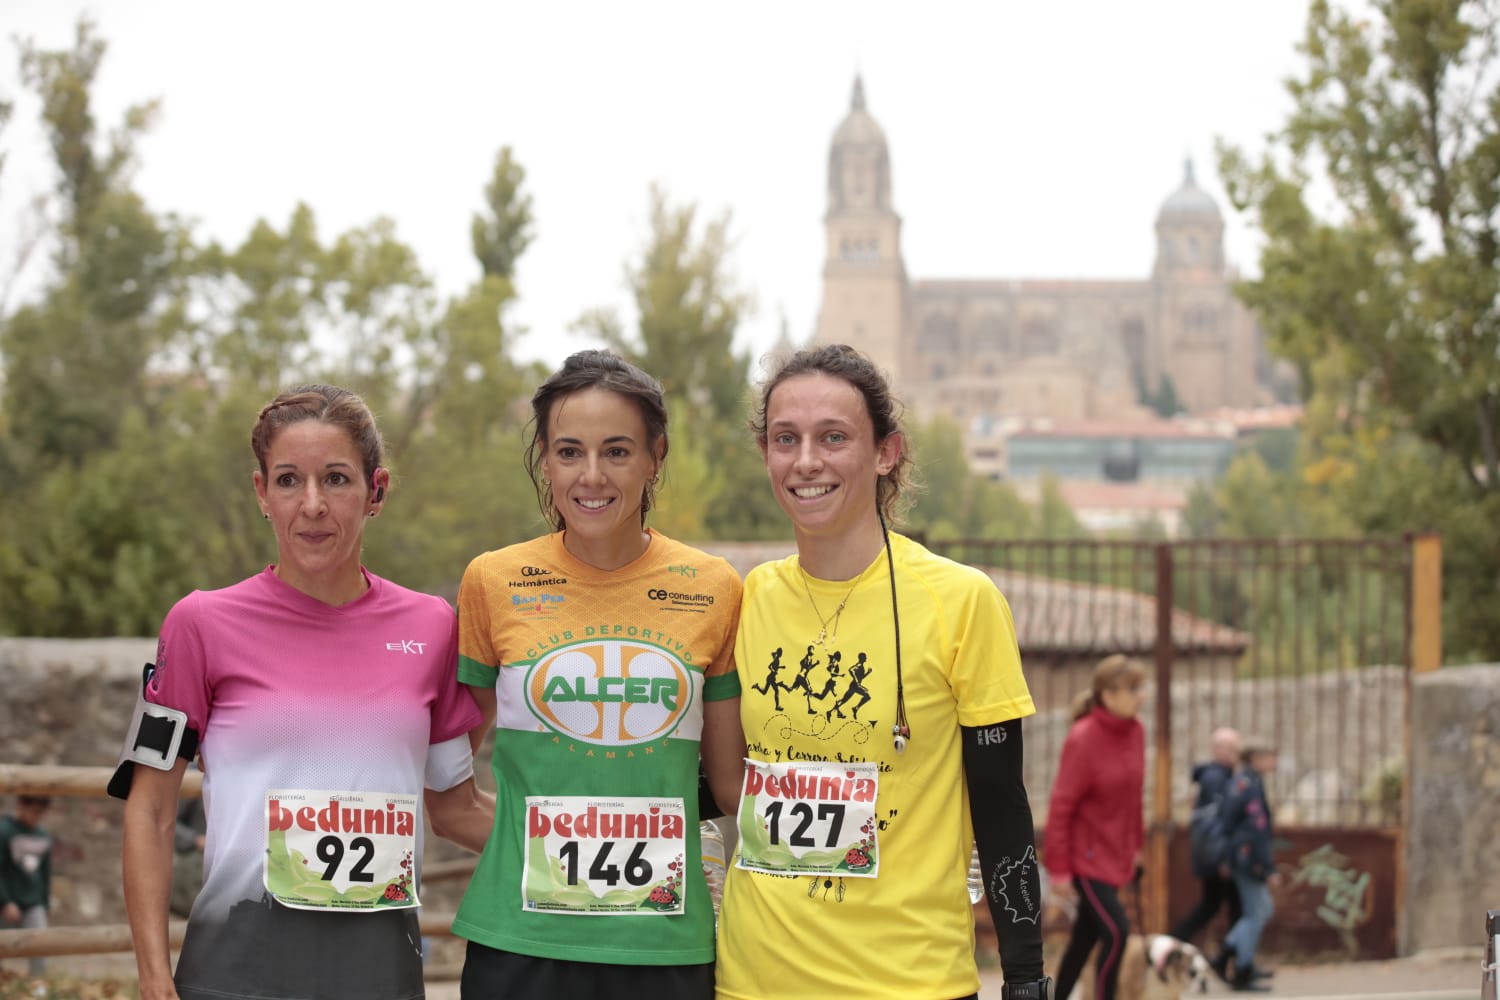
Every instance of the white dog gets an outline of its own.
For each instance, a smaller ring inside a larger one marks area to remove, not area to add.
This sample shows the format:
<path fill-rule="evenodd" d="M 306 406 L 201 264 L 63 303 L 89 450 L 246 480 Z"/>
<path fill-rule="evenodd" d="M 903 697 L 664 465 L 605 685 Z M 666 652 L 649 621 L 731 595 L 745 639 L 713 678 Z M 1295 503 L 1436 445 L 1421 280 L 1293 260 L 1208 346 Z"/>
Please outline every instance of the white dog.
<path fill-rule="evenodd" d="M 1206 959 L 1195 946 L 1165 934 L 1142 935 L 1133 934 L 1129 937 L 1121 965 L 1117 993 L 1120 1000 L 1177 1000 L 1194 992 L 1207 993 L 1212 971 Z"/>

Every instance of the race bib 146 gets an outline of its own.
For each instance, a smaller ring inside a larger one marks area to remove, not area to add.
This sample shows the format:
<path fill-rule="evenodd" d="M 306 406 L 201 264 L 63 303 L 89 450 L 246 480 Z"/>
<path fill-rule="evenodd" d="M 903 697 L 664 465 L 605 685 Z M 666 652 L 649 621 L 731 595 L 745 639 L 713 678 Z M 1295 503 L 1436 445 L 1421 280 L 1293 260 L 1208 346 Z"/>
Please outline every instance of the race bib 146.
<path fill-rule="evenodd" d="M 523 910 L 597 916 L 644 915 L 678 915 L 685 912 L 686 818 L 682 798 L 562 796 L 526 798 L 526 858 L 521 890 Z"/>

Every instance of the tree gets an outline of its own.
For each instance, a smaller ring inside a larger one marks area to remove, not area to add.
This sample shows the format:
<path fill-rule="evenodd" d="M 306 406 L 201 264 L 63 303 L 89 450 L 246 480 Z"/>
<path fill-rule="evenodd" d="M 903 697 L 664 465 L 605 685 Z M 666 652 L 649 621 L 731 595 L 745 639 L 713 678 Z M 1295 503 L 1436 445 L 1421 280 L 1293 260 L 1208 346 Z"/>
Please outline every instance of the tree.
<path fill-rule="evenodd" d="M 487 210 L 507 224 L 473 230 L 481 277 L 464 296 L 441 304 L 416 256 L 384 218 L 325 240 L 310 208 L 298 205 L 281 225 L 260 219 L 234 247 L 199 243 L 189 227 L 151 210 L 127 183 L 136 137 L 150 116 L 132 113 L 103 148 L 90 110 L 91 89 L 105 49 L 84 20 L 73 51 L 23 50 L 27 79 L 40 93 L 58 178 L 53 275 L 33 300 L 0 322 L 7 382 L 0 413 L 0 632 L 42 635 L 150 634 L 174 599 L 192 589 L 227 585 L 275 559 L 274 539 L 258 515 L 251 488 L 250 426 L 268 398 L 295 383 L 325 381 L 349 386 L 366 398 L 380 423 L 396 478 L 394 499 L 366 537 L 365 560 L 374 570 L 416 588 L 445 591 L 454 586 L 468 557 L 533 532 L 540 523 L 528 482 L 519 474 L 525 395 L 538 376 L 507 359 L 505 307 L 515 296 L 511 272 L 530 235 L 529 199 L 519 190 L 524 173 L 503 150 L 487 193 Z"/>
<path fill-rule="evenodd" d="M 480 264 L 482 274 L 512 281 L 516 262 L 533 240 L 532 196 L 521 191 L 526 171 L 514 160 L 512 148 L 505 146 L 498 152 L 491 179 L 483 191 L 489 215 L 476 213 L 471 220 L 471 242 L 474 253 Z"/>
<path fill-rule="evenodd" d="M 88 18 L 79 20 L 72 49 L 46 52 L 28 41 L 19 44 L 23 83 L 41 98 L 42 118 L 57 170 L 52 201 L 57 222 L 52 237 L 52 263 L 58 279 L 41 301 L 16 311 L 0 331 L 6 373 L 3 406 L 12 438 L 11 459 L 32 479 L 58 463 L 77 464 L 114 441 L 123 414 L 145 395 L 146 361 L 167 334 L 161 322 L 181 252 L 176 226 L 150 212 L 129 184 L 139 140 L 156 116 L 154 101 L 128 108 L 122 122 L 105 139 L 94 116 L 91 91 L 107 48 Z"/>
<path fill-rule="evenodd" d="M 912 528 L 934 539 L 994 540 L 1036 537 L 1037 513 L 1009 486 L 974 474 L 968 465 L 961 428 L 948 419 L 939 417 L 915 424 L 909 431 L 909 445 L 920 473 L 920 489 L 915 491 L 909 521 Z"/>
<path fill-rule="evenodd" d="M 1158 392 L 1149 403 L 1160 416 L 1169 418 L 1182 412 L 1183 408 L 1173 380 L 1169 374 L 1163 374 L 1159 384 Z"/>
<path fill-rule="evenodd" d="M 1432 527 L 1449 533 L 1445 615 L 1452 649 L 1491 657 L 1500 653 L 1500 621 L 1493 614 L 1500 587 L 1492 568 L 1500 562 L 1500 201 L 1500 99 L 1496 39 L 1500 8 L 1494 0 L 1375 0 L 1368 19 L 1314 0 L 1301 48 L 1306 66 L 1288 85 L 1295 106 L 1288 120 L 1258 155 L 1223 145 L 1219 160 L 1232 201 L 1258 222 L 1265 235 L 1258 279 L 1241 284 L 1239 292 L 1260 318 L 1276 351 L 1296 364 L 1311 411 L 1308 471 L 1337 493 L 1365 530 L 1393 527 L 1373 498 L 1394 502 L 1412 519 L 1400 529 Z M 1403 472 L 1414 476 L 1394 490 L 1391 476 Z"/>
<path fill-rule="evenodd" d="M 607 310 L 592 310 L 576 324 L 659 379 L 669 401 L 672 450 L 682 447 L 713 470 L 709 476 L 685 468 L 686 477 L 668 469 L 668 481 L 681 477 L 694 483 L 692 491 L 675 486 L 662 499 L 662 516 L 690 529 L 700 525 L 709 538 L 753 539 L 786 535 L 787 529 L 765 481 L 760 454 L 744 428 L 749 404 L 749 354 L 733 346 L 740 319 L 750 305 L 749 296 L 739 290 L 729 269 L 730 219 L 728 212 L 699 229 L 695 205 L 673 206 L 661 188 L 653 186 L 650 193 L 650 233 L 637 263 L 626 265 L 626 282 L 635 303 L 639 325 L 629 336 L 617 315 Z"/>

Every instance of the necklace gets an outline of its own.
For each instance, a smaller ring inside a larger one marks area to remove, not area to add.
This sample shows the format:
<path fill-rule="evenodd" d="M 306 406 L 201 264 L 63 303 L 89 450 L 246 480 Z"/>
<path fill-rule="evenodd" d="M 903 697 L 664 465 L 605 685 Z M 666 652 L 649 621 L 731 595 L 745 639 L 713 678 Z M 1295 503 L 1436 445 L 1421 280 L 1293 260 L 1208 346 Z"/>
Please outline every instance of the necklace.
<path fill-rule="evenodd" d="M 841 615 L 859 581 L 858 577 L 830 616 L 826 617 L 822 615 L 811 592 L 806 572 L 799 568 L 799 574 L 810 603 L 814 610 L 815 615 L 820 622 L 820 629 L 814 645 L 823 646 L 828 639 L 836 639 L 838 626 Z M 833 635 L 830 635 L 830 622 Z"/>

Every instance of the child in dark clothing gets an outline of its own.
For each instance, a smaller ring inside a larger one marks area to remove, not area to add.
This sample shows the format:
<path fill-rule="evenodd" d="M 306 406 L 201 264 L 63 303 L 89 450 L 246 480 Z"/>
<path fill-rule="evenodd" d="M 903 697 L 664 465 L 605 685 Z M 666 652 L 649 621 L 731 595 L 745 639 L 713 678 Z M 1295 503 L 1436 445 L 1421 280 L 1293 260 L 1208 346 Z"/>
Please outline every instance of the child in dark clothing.
<path fill-rule="evenodd" d="M 1191 777 L 1198 790 L 1192 820 L 1195 874 L 1200 880 L 1201 892 L 1199 902 L 1170 932 L 1172 936 L 1189 942 L 1211 922 L 1222 905 L 1228 905 L 1229 927 L 1237 922 L 1242 912 L 1238 891 L 1226 868 L 1213 859 L 1203 857 L 1199 847 L 1199 840 L 1217 839 L 1217 830 L 1220 820 L 1219 810 L 1241 756 L 1242 742 L 1239 732 L 1229 727 L 1220 727 L 1211 734 L 1211 759 L 1194 767 Z"/>
<path fill-rule="evenodd" d="M 0 817 L 0 927 L 36 929 L 46 928 L 50 899 L 50 888 L 52 837 L 40 824 L 51 802 L 47 796 L 20 795 L 16 815 Z M 30 961 L 30 973 L 35 976 L 43 974 L 46 960 L 34 956 Z"/>
<path fill-rule="evenodd" d="M 1227 978 L 1234 989 L 1242 991 L 1264 991 L 1269 988 L 1257 979 L 1254 960 L 1262 932 L 1274 912 L 1271 890 L 1278 880 L 1273 859 L 1273 818 L 1265 790 L 1264 776 L 1275 770 L 1277 759 L 1277 749 L 1265 740 L 1247 740 L 1242 756 L 1243 766 L 1236 774 L 1221 805 L 1223 830 L 1229 846 L 1229 870 L 1241 899 L 1243 912 L 1226 937 L 1224 952 L 1214 960 L 1215 970 Z"/>

